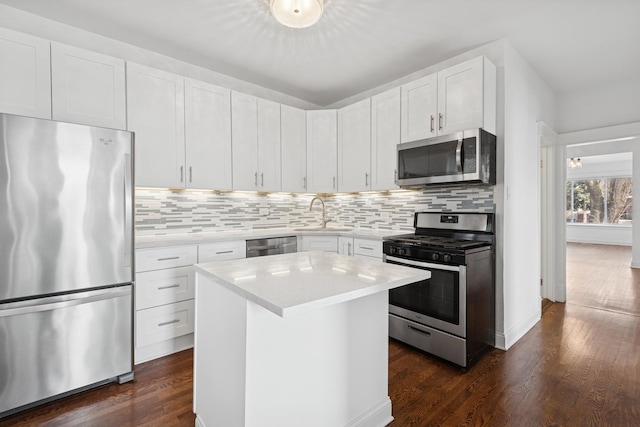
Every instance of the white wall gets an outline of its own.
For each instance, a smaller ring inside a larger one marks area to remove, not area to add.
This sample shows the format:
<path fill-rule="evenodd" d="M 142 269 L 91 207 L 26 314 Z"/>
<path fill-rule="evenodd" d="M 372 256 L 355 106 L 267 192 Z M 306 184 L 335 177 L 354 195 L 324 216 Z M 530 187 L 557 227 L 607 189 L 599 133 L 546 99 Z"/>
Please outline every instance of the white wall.
<path fill-rule="evenodd" d="M 586 243 L 610 245 L 632 246 L 632 227 L 621 225 L 582 224 L 566 224 L 566 242 Z"/>
<path fill-rule="evenodd" d="M 505 44 L 505 93 L 504 180 L 505 184 L 503 246 L 504 276 L 503 280 L 504 332 L 504 348 L 508 348 L 524 335 L 541 317 L 541 296 L 540 281 L 541 273 L 540 228 L 540 197 L 539 178 L 540 172 L 539 161 L 538 122 L 543 121 L 553 128 L 555 121 L 555 95 L 512 46 Z"/>
<path fill-rule="evenodd" d="M 169 57 L 95 34 L 29 13 L 0 4 L 0 26 L 46 39 L 101 53 L 129 61 L 138 63 L 184 76 L 207 82 L 223 87 L 277 102 L 305 109 L 320 108 L 316 105 L 280 92 L 269 89 Z"/>
<path fill-rule="evenodd" d="M 557 111 L 558 109 L 556 132 L 562 133 L 617 125 L 635 122 L 640 122 L 640 76 L 633 80 L 620 82 L 613 82 L 605 87 L 592 87 L 576 92 L 558 94 Z"/>

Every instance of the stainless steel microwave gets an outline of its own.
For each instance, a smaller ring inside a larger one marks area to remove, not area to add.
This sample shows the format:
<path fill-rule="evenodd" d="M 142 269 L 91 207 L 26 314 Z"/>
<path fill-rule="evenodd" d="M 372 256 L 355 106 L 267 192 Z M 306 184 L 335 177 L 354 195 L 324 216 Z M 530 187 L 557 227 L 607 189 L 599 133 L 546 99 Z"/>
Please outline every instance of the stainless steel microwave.
<path fill-rule="evenodd" d="M 496 181 L 496 136 L 480 128 L 396 145 L 398 168 L 397 184 L 401 187 L 419 187 L 427 185 L 438 185 L 463 182 L 495 185 Z"/>

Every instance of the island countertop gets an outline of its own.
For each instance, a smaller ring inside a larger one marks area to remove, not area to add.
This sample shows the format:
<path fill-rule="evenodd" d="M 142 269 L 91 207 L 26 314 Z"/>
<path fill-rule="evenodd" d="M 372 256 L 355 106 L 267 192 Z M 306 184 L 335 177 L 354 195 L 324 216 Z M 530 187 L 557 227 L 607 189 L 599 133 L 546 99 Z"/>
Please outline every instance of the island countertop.
<path fill-rule="evenodd" d="M 197 272 L 214 279 L 217 283 L 280 316 L 285 317 L 352 300 L 429 278 L 430 272 L 423 270 L 384 263 L 376 259 L 367 259 L 317 251 L 313 251 L 207 263 L 195 265 Z"/>

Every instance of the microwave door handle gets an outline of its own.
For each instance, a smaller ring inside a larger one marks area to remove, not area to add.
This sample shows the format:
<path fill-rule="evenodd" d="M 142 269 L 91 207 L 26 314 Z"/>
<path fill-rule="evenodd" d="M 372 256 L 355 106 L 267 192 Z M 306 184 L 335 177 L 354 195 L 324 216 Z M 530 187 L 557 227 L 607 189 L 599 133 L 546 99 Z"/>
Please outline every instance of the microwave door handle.
<path fill-rule="evenodd" d="M 457 170 L 458 174 L 463 172 L 462 161 L 463 163 L 462 154 L 462 149 L 463 141 L 461 138 L 458 142 L 456 150 L 456 162 Z"/>

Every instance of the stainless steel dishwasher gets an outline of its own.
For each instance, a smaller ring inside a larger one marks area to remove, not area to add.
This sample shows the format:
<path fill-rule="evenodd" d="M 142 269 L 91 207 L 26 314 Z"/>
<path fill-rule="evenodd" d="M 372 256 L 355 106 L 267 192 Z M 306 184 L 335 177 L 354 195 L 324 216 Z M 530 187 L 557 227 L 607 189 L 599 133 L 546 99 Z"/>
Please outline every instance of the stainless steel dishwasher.
<path fill-rule="evenodd" d="M 285 237 L 282 237 L 259 239 L 246 240 L 246 258 L 253 257 L 290 253 L 297 252 L 297 238 L 294 236 L 289 236 Z"/>

